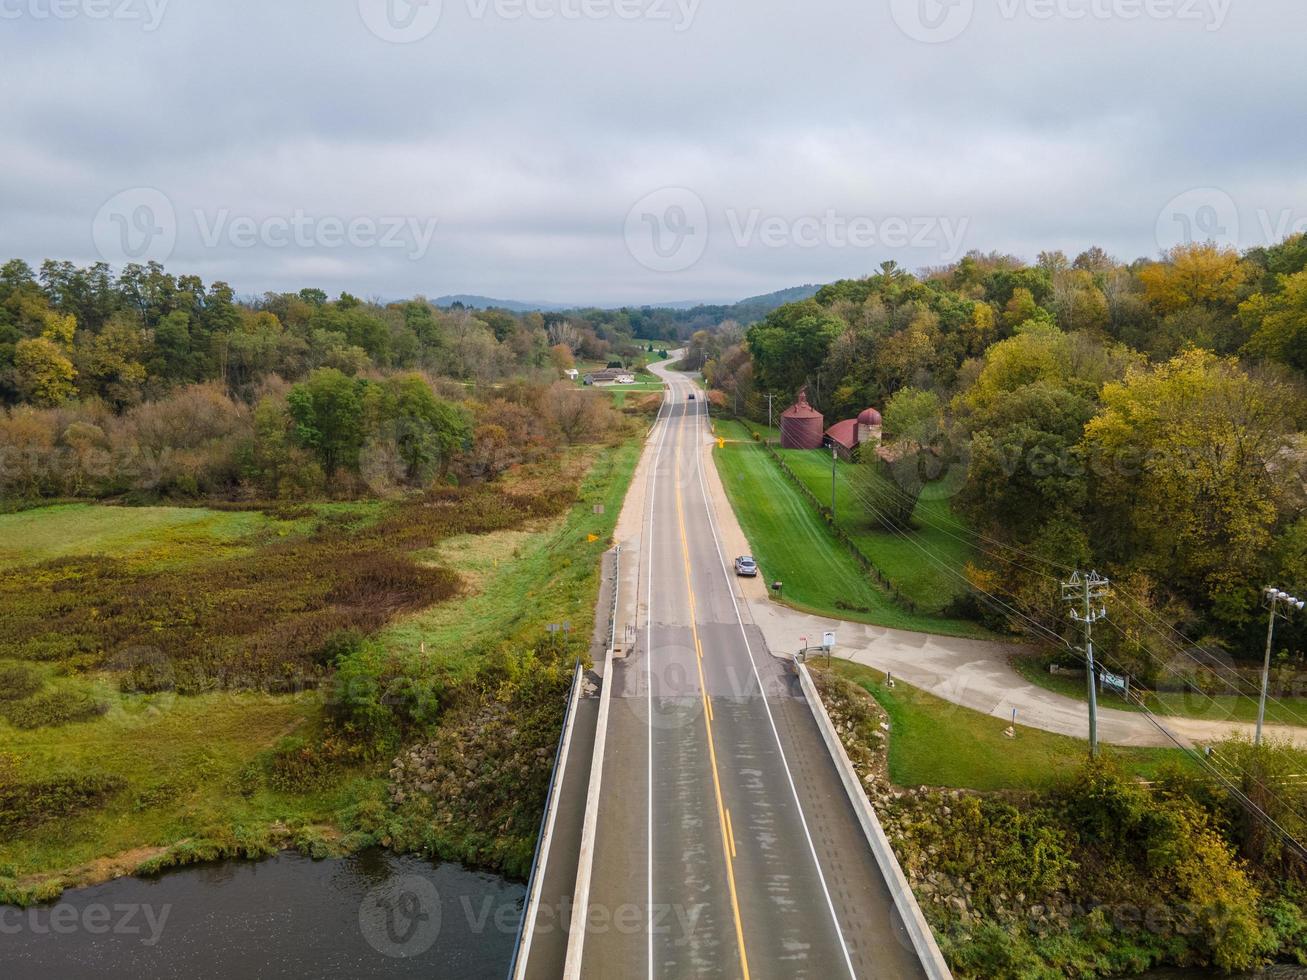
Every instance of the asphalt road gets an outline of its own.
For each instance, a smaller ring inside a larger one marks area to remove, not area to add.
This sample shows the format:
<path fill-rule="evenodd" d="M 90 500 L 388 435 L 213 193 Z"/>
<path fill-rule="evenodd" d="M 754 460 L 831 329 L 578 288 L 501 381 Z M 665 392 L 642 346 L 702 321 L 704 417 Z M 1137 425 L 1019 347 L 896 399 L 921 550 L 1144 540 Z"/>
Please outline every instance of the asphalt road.
<path fill-rule="evenodd" d="M 654 455 L 644 515 L 640 601 L 646 610 L 634 649 L 614 666 L 604 765 L 581 968 L 584 977 L 910 977 L 923 975 L 791 666 L 770 654 L 762 634 L 750 623 L 731 568 L 734 557 L 721 549 L 699 450 L 709 436 L 703 396 L 690 403 L 688 379 L 661 371 L 672 389 L 647 451 Z"/>

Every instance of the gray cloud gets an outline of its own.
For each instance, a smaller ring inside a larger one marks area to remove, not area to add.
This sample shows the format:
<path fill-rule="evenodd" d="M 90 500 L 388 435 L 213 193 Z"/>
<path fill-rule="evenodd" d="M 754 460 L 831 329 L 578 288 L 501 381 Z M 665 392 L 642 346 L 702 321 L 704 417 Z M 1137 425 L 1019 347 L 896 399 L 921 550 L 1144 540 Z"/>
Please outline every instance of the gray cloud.
<path fill-rule="evenodd" d="M 977 0 L 965 30 L 944 44 L 915 41 L 900 25 L 901 17 L 952 11 L 938 0 L 784 3 L 779 0 L 700 0 L 684 31 L 672 0 L 670 20 L 619 19 L 614 0 L 585 0 L 607 18 L 564 18 L 583 0 L 531 0 L 552 17 L 506 20 L 493 13 L 504 0 L 447 0 L 434 31 L 412 44 L 387 43 L 368 31 L 356 0 L 170 1 L 150 31 L 146 0 L 78 0 L 70 19 L 43 17 L 50 0 L 0 0 L 1 110 L 0 255 L 94 261 L 101 205 L 132 187 L 158 188 L 172 204 L 177 232 L 169 267 L 226 279 L 245 293 L 313 285 L 383 296 L 463 292 L 564 301 L 622 302 L 735 297 L 803 282 L 866 273 L 887 257 L 913 268 L 950 259 L 945 236 L 894 246 L 894 218 L 964 227 L 963 247 L 1034 253 L 1099 244 L 1126 259 L 1158 251 L 1158 221 L 1174 198 L 1194 188 L 1214 188 L 1234 202 L 1238 233 L 1218 222 L 1242 246 L 1262 244 L 1266 227 L 1290 228 L 1307 219 L 1302 38 L 1307 35 L 1307 5 L 1284 0 L 1186 0 Z M 707 233 L 698 262 L 669 272 L 636 260 L 624 234 L 633 204 L 665 186 L 687 188 L 703 203 Z M 438 222 L 428 248 L 333 243 L 332 223 L 389 221 Z M 851 245 L 830 231 L 831 219 L 872 227 L 874 242 Z M 308 242 L 283 244 L 275 229 L 298 215 L 315 224 Z M 752 217 L 780 229 L 772 239 L 739 233 Z M 93 8 L 143 12 L 136 20 L 92 18 Z M 240 219 L 257 228 L 252 245 L 228 233 Z M 1178 220 L 1211 224 L 1202 200 Z"/>

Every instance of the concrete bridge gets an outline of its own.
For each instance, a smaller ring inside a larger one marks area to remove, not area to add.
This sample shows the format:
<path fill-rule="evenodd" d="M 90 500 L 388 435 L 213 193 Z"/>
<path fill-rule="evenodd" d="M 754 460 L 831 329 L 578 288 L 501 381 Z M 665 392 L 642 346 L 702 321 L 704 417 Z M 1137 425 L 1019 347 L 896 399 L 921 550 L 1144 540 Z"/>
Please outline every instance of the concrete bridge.
<path fill-rule="evenodd" d="M 721 545 L 720 522 L 735 519 L 714 509 L 704 460 L 710 435 L 705 397 L 684 377 L 656 367 L 669 389 L 622 515 L 601 606 L 612 611 L 612 629 L 593 673 L 576 679 L 513 968 L 513 979 L 685 977 L 948 977 L 947 968 L 802 665 L 770 652 L 739 594 L 730 556 Z"/>

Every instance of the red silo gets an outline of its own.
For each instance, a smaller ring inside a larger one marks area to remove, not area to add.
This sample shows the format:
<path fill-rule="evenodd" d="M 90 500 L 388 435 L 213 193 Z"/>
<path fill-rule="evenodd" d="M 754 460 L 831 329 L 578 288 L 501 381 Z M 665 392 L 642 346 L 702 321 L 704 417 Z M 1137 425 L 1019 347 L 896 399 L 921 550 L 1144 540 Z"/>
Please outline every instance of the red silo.
<path fill-rule="evenodd" d="M 800 391 L 797 403 L 781 414 L 781 445 L 783 449 L 819 449 L 823 446 L 824 416 L 808 404 L 806 388 Z"/>

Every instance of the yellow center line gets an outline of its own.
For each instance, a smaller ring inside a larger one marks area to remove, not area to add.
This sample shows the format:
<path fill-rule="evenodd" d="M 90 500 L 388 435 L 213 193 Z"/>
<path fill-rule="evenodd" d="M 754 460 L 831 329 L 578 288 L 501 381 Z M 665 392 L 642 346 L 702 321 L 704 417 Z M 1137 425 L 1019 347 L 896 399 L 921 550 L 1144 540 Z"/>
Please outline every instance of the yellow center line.
<path fill-rule="evenodd" d="M 724 805 L 713 736 L 711 701 L 707 694 L 703 666 L 703 650 L 697 626 L 697 615 L 691 576 L 691 569 L 680 479 L 681 465 L 678 451 L 675 464 L 676 503 L 690 609 L 690 622 L 695 648 L 702 698 L 705 709 L 704 715 L 716 801 L 722 838 L 723 852 L 728 873 L 728 883 L 743 978 L 749 980 L 749 971 L 733 865 L 734 852 L 733 835 L 729 821 L 729 815 Z"/>
<path fill-rule="evenodd" d="M 733 832 L 733 825 L 730 814 L 729 808 L 725 810 L 728 834 L 730 842 L 730 849 L 732 857 L 736 857 L 736 851 L 735 836 Z"/>

